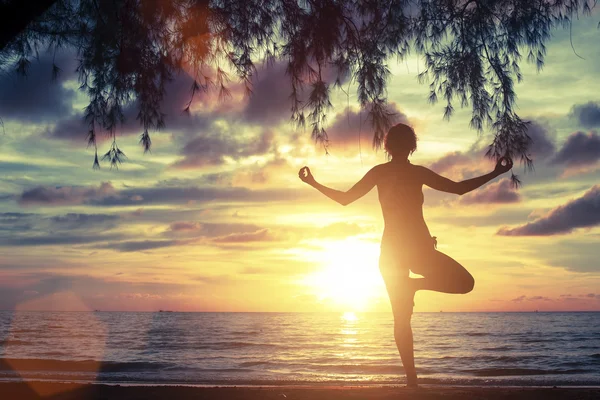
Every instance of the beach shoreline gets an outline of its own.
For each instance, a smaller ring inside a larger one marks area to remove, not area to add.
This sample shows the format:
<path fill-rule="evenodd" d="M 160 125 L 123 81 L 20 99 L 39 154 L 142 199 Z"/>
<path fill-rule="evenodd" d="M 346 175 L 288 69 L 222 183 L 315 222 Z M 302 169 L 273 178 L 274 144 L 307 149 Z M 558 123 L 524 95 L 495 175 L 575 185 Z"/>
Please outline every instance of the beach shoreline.
<path fill-rule="evenodd" d="M 363 399 L 386 400 L 397 399 L 416 400 L 423 399 L 432 400 L 436 399 L 451 400 L 489 399 L 568 400 L 590 400 L 600 398 L 600 387 L 539 387 L 467 386 L 423 386 L 417 389 L 413 389 L 400 386 L 322 386 L 318 385 L 304 386 L 212 386 L 166 385 L 100 384 L 62 383 L 38 381 L 22 381 L 20 382 L 0 382 L 0 392 L 4 400 L 32 400 L 41 399 L 64 400 L 98 400 L 102 399 L 121 400 L 144 399 L 193 399 L 216 400 L 220 399 L 235 400 L 289 399 L 298 400 L 330 400 Z"/>

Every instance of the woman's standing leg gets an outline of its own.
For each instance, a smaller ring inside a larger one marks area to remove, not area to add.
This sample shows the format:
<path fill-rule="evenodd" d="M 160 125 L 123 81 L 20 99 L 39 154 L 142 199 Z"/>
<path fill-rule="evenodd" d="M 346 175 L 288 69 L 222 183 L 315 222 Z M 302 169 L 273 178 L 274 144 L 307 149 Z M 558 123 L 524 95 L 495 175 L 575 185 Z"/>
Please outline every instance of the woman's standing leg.
<path fill-rule="evenodd" d="M 403 301 L 403 302 L 392 303 L 392 308 L 395 308 L 394 315 L 394 334 L 395 342 L 401 358 L 407 379 L 407 385 L 411 387 L 417 386 L 417 377 L 414 359 L 414 351 L 413 336 L 411 322 L 413 304 L 411 298 L 410 305 Z"/>
<path fill-rule="evenodd" d="M 411 265 L 411 271 L 424 276 L 423 278 L 409 278 L 409 273 L 407 268 L 403 266 L 404 262 L 396 255 L 394 251 L 386 246 L 385 251 L 383 246 L 380 259 L 380 268 L 390 300 L 394 317 L 394 337 L 406 373 L 408 386 L 417 386 L 417 376 L 414 361 L 414 348 L 411 324 L 414 302 L 414 295 L 417 290 L 431 290 L 440 292 L 461 294 L 470 292 L 474 285 L 474 280 L 471 274 L 461 265 L 450 257 L 434 249 L 426 249 L 421 252 L 406 252 L 405 262 Z"/>
<path fill-rule="evenodd" d="M 417 376 L 414 361 L 414 356 L 413 337 L 411 325 L 411 320 L 413 309 L 413 305 L 414 291 L 411 287 L 408 275 L 408 269 L 402 269 L 395 265 L 400 260 L 395 260 L 383 252 L 380 258 L 380 270 L 382 274 L 390 300 L 394 318 L 394 336 L 396 345 L 400 355 L 407 379 L 407 385 L 411 387 L 417 386 Z"/>

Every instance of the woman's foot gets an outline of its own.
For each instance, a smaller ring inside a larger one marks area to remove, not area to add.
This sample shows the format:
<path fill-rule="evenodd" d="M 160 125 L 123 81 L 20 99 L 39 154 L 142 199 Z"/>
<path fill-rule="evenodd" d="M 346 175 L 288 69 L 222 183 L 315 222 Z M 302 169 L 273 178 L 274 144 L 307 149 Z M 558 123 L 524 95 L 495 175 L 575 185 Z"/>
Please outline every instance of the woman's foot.
<path fill-rule="evenodd" d="M 407 381 L 406 388 L 408 388 L 415 389 L 419 387 L 416 380 L 412 381 Z"/>
<path fill-rule="evenodd" d="M 415 375 L 410 374 L 408 375 L 407 376 L 407 382 L 406 387 L 409 388 L 417 388 L 418 386 L 416 373 Z"/>

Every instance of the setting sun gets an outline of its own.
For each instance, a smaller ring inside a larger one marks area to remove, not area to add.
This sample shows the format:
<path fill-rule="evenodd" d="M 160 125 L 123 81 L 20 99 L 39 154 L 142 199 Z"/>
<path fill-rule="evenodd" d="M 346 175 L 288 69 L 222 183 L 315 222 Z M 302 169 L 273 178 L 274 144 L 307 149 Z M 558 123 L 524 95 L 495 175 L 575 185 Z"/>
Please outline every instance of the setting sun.
<path fill-rule="evenodd" d="M 368 242 L 358 239 L 347 239 L 334 242 L 329 242 L 321 254 L 322 269 L 306 277 L 303 282 L 313 290 L 315 295 L 321 300 L 351 311 L 362 311 L 368 308 L 371 300 L 385 294 L 385 288 L 379 274 L 378 265 L 379 250 L 377 244 Z"/>

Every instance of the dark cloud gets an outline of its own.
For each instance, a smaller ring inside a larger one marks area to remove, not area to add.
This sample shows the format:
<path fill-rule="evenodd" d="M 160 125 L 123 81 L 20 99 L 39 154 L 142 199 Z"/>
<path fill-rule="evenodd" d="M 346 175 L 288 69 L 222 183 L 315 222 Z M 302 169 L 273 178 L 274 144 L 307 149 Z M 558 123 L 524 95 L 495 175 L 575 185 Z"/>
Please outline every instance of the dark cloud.
<path fill-rule="evenodd" d="M 248 99 L 245 107 L 242 112 L 242 119 L 247 122 L 262 126 L 273 126 L 290 119 L 291 115 L 292 100 L 291 99 L 292 89 L 290 77 L 286 74 L 287 62 L 277 62 L 272 65 L 263 65 L 258 68 L 252 79 L 252 92 Z M 335 68 L 329 67 L 325 67 L 322 71 L 322 78 L 331 88 L 338 78 Z M 302 102 L 305 104 L 310 93 L 310 84 L 306 78 L 307 85 L 303 90 L 299 90 L 299 96 Z M 339 83 L 344 84 L 350 76 L 344 76 L 339 78 Z"/>
<path fill-rule="evenodd" d="M 329 150 L 333 155 L 337 152 L 343 153 L 348 151 L 357 152 L 359 148 L 359 137 L 362 150 L 370 150 L 372 147 L 372 129 L 370 120 L 367 111 L 350 108 L 345 108 L 343 111 L 337 114 L 329 127 L 327 127 L 327 133 L 329 141 Z M 392 102 L 389 105 L 389 111 L 395 113 L 393 119 L 394 123 L 405 123 L 410 125 L 408 118 L 405 114 L 401 112 L 396 103 Z"/>
<path fill-rule="evenodd" d="M 36 234 L 49 235 L 60 234 L 79 229 L 84 229 L 86 234 L 96 233 L 115 227 L 117 222 L 120 218 L 120 215 L 97 214 L 84 214 L 70 213 L 48 217 L 40 214 L 18 213 L 0 213 L 0 234 L 4 231 L 9 232 L 12 237 L 29 237 L 28 241 L 41 239 L 30 236 Z"/>
<path fill-rule="evenodd" d="M 473 160 L 472 156 L 465 153 L 458 151 L 448 153 L 438 160 L 430 165 L 430 169 L 439 174 L 443 174 L 447 172 L 451 169 L 458 166 L 471 164 Z"/>
<path fill-rule="evenodd" d="M 429 165 L 430 169 L 439 174 L 454 180 L 459 181 L 482 175 L 489 170 L 493 163 L 485 155 L 487 149 L 481 146 L 479 141 L 470 146 L 472 147 L 466 151 L 456 151 L 448 153 L 443 156 L 438 160 Z"/>
<path fill-rule="evenodd" d="M 527 133 L 532 140 L 531 146 L 529 150 L 534 162 L 537 161 L 549 158 L 555 153 L 556 147 L 548 131 L 548 127 L 536 121 L 531 121 L 528 127 Z"/>
<path fill-rule="evenodd" d="M 207 94 L 203 92 L 197 93 L 190 107 L 208 108 L 202 112 L 193 112 L 189 113 L 183 112 L 191 99 L 191 88 L 193 80 L 188 74 L 181 74 L 166 85 L 165 97 L 161 103 L 161 111 L 164 115 L 165 129 L 169 131 L 180 131 L 189 135 L 206 130 L 221 113 L 206 107 L 210 101 Z M 86 139 L 89 127 L 85 121 L 83 113 L 76 113 L 60 120 L 51 128 L 44 132 L 45 137 L 72 141 L 83 145 L 87 143 Z M 117 136 L 137 135 L 141 134 L 142 128 L 137 117 L 139 110 L 139 102 L 135 101 L 123 107 L 124 121 L 116 128 L 115 132 Z M 97 133 L 97 140 L 101 142 L 109 139 L 109 135 L 105 135 L 106 131 L 100 129 Z"/>
<path fill-rule="evenodd" d="M 0 218 L 0 246 L 52 246 L 69 245 L 93 243 L 101 241 L 114 240 L 116 236 L 102 236 L 101 233 L 116 227 L 120 216 L 104 214 L 84 214 L 70 213 L 62 215 L 46 216 L 41 214 L 11 213 L 1 213 Z"/>
<path fill-rule="evenodd" d="M 556 154 L 551 161 L 552 164 L 559 165 L 564 165 L 568 167 L 579 167 L 593 164 L 600 160 L 600 136 L 595 132 L 591 132 L 587 134 L 583 132 L 575 132 L 569 136 L 563 146 Z"/>
<path fill-rule="evenodd" d="M 69 214 L 59 215 L 49 218 L 52 223 L 52 228 L 64 230 L 83 229 L 81 228 L 89 229 L 95 227 L 103 227 L 104 229 L 115 226 L 115 222 L 121 218 L 119 215 L 97 214 L 67 213 Z"/>
<path fill-rule="evenodd" d="M 270 67 L 260 68 L 254 76 L 253 80 L 252 93 L 249 97 L 245 108 L 243 111 L 243 116 L 246 121 L 262 125 L 275 125 L 290 118 L 292 102 L 290 97 L 291 91 L 291 86 L 289 77 L 285 73 L 286 67 L 284 63 L 277 63 Z"/>
<path fill-rule="evenodd" d="M 43 136 L 47 137 L 51 139 L 70 140 L 74 142 L 87 145 L 87 136 L 89 129 L 89 125 L 85 122 L 83 113 L 77 113 L 61 119 L 52 127 L 47 129 L 43 132 Z M 109 137 L 105 135 L 97 135 L 97 141 L 101 142 Z M 122 135 L 122 131 L 117 132 Z"/>
<path fill-rule="evenodd" d="M 497 233 L 498 235 L 511 236 L 544 236 L 570 233 L 573 229 L 591 227 L 600 224 L 600 185 L 595 185 L 581 197 L 555 208 L 544 216 L 536 220 L 520 226 L 512 228 L 508 227 L 502 227 Z"/>
<path fill-rule="evenodd" d="M 264 131 L 260 136 L 244 140 L 220 133 L 203 134 L 194 138 L 185 144 L 181 152 L 183 158 L 174 163 L 173 167 L 182 169 L 199 168 L 207 166 L 212 166 L 224 164 L 227 157 L 237 160 L 246 157 L 257 155 L 263 155 L 272 150 L 274 142 L 274 136 L 272 131 Z"/>
<path fill-rule="evenodd" d="M 8 237 L 0 238 L 0 246 L 13 246 L 18 247 L 41 246 L 72 245 L 94 243 L 117 239 L 120 235 L 84 235 L 52 234 L 45 235 L 31 236 Z"/>
<path fill-rule="evenodd" d="M 521 302 L 525 300 L 526 298 L 525 294 L 511 300 L 511 302 Z"/>
<path fill-rule="evenodd" d="M 2 118 L 18 120 L 24 122 L 38 123 L 48 121 L 53 121 L 72 114 L 72 103 L 75 99 L 76 91 L 64 87 L 64 83 L 75 76 L 75 59 L 65 53 L 58 53 L 55 63 L 62 69 L 56 80 L 52 79 L 53 54 L 45 53 L 37 60 L 32 60 L 26 78 L 13 73 L 0 75 L 0 108 Z"/>
<path fill-rule="evenodd" d="M 5 232 L 9 232 L 10 234 L 14 234 L 20 232 L 29 231 L 33 229 L 35 220 L 38 214 L 24 213 L 20 213 L 9 212 L 5 213 L 0 213 L 0 233 Z"/>
<path fill-rule="evenodd" d="M 38 215 L 39 214 L 31 213 L 9 212 L 3 212 L 5 213 L 0 213 L 0 221 L 14 221 L 18 220 L 29 219 L 33 217 Z"/>
<path fill-rule="evenodd" d="M 460 198 L 460 203 L 465 204 L 502 204 L 519 202 L 521 198 L 519 193 L 508 178 L 504 178 L 499 181 L 491 183 L 483 188 L 465 195 Z"/>
<path fill-rule="evenodd" d="M 235 96 L 230 99 L 219 99 L 218 90 L 197 91 L 192 101 L 191 92 L 194 79 L 186 73 L 181 73 L 166 85 L 165 94 L 160 107 L 165 119 L 165 131 L 183 133 L 187 136 L 210 133 L 214 121 L 225 117 L 230 121 L 256 125 L 263 127 L 271 127 L 291 117 L 291 88 L 290 79 L 285 75 L 286 63 L 280 62 L 270 66 L 259 66 L 252 79 L 252 92 L 247 98 L 240 95 L 244 90 L 243 85 L 238 83 L 226 85 Z M 47 137 L 84 143 L 89 126 L 85 123 L 82 112 L 62 118 L 56 125 L 44 132 Z M 142 129 L 137 118 L 139 103 L 134 101 L 123 108 L 124 123 L 116 129 L 117 135 L 141 134 Z M 331 84 L 337 79 L 332 68 L 326 68 L 324 72 L 324 80 Z M 306 100 L 309 91 L 305 90 L 301 93 L 302 100 Z M 98 132 L 99 141 L 105 140 L 106 136 Z M 214 80 L 214 71 L 207 74 Z M 183 112 L 189 106 L 190 113 Z M 65 103 L 70 107 L 71 100 Z M 345 82 L 346 77 L 340 81 Z"/>
<path fill-rule="evenodd" d="M 571 111 L 571 115 L 575 117 L 578 121 L 581 126 L 588 128 L 592 128 L 600 126 L 600 105 L 598 102 L 594 102 L 590 101 L 590 102 L 583 104 L 577 104 L 572 107 Z"/>
<path fill-rule="evenodd" d="M 205 187 L 152 187 L 150 188 L 133 188 L 122 190 L 111 196 L 90 200 L 89 204 L 97 206 L 135 206 L 155 204 L 197 204 L 223 200 L 230 202 L 265 202 L 297 200 L 307 196 L 315 197 L 313 192 L 291 189 L 276 189 L 254 190 L 238 187 L 225 188 Z"/>
<path fill-rule="evenodd" d="M 494 166 L 493 161 L 486 157 L 488 146 L 483 146 L 481 141 L 477 141 L 471 148 L 466 151 L 456 151 L 448 153 L 429 165 L 430 169 L 439 174 L 450 177 L 451 179 L 460 180 L 468 179 L 480 175 L 489 171 Z M 528 127 L 527 134 L 532 138 L 532 143 L 529 149 L 529 153 L 535 162 L 548 159 L 555 154 L 556 147 L 548 126 L 542 122 L 535 121 L 531 121 Z"/>
<path fill-rule="evenodd" d="M 82 204 L 90 200 L 104 197 L 116 192 L 110 182 L 103 182 L 98 187 L 72 186 L 53 187 L 43 186 L 38 186 L 24 191 L 17 200 L 20 205 L 25 206 L 56 206 L 75 205 Z"/>
<path fill-rule="evenodd" d="M 106 245 L 96 247 L 99 248 L 111 249 L 113 250 L 123 252 L 132 252 L 150 250 L 181 245 L 187 244 L 177 240 L 143 240 L 141 241 L 129 241 L 111 242 Z"/>

